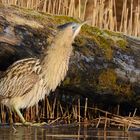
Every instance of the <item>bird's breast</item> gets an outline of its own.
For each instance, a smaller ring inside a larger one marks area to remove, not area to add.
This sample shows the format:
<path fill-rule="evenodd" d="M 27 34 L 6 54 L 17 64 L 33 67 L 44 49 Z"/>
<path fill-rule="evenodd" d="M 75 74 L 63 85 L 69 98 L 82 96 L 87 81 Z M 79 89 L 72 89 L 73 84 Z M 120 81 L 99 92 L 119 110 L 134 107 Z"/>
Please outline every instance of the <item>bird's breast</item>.
<path fill-rule="evenodd" d="M 52 91 L 54 91 L 59 84 L 60 84 L 62 80 L 64 80 L 65 77 L 68 70 L 69 60 L 72 50 L 72 48 L 69 48 L 69 50 L 63 49 L 62 48 L 58 50 L 52 50 L 52 53 L 51 50 L 48 54 L 46 61 L 47 62 L 44 68 L 43 69 L 43 74 L 45 85 L 46 87 Z"/>

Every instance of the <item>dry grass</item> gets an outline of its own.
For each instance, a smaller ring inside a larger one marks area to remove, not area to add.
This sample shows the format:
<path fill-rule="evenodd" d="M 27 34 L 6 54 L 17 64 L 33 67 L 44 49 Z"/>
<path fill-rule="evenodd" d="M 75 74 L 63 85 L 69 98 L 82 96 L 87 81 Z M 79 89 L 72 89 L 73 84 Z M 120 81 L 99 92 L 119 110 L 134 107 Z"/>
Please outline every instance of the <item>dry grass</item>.
<path fill-rule="evenodd" d="M 116 4 L 116 0 L 94 0 L 91 4 L 90 0 L 2 0 L 3 5 L 15 5 L 28 8 L 53 14 L 62 15 L 66 15 L 75 17 L 80 19 L 83 20 L 87 19 L 86 15 L 88 8 L 92 7 L 93 10 L 90 13 L 88 17 L 92 26 L 96 26 L 96 27 L 108 29 L 114 31 L 119 31 L 129 35 L 136 36 L 140 36 L 140 27 L 139 29 L 140 21 L 140 0 L 137 0 L 138 5 L 134 7 L 134 3 L 133 0 L 128 0 L 132 2 L 131 3 L 130 7 L 128 7 L 127 2 L 127 0 L 124 0 L 123 3 L 122 14 L 120 24 L 117 19 L 117 15 L 115 14 L 121 9 L 117 9 Z M 86 4 L 90 1 L 90 7 Z"/>
<path fill-rule="evenodd" d="M 94 105 L 90 107 L 87 98 L 85 99 L 85 103 L 83 103 L 84 101 L 79 98 L 71 99 L 72 101 L 66 97 L 64 96 L 59 96 L 58 98 L 58 95 L 50 98 L 46 97 L 44 101 L 33 107 L 25 110 L 24 109 L 23 114 L 26 120 L 32 122 L 36 122 L 34 121 L 40 122 L 44 121 L 48 123 L 48 125 L 59 125 L 63 124 L 72 125 L 84 125 L 85 127 L 90 126 L 97 128 L 103 127 L 105 131 L 107 128 L 114 127 L 122 128 L 128 131 L 131 127 L 135 128 L 139 128 L 140 126 L 140 118 L 139 118 L 135 116 L 136 114 L 137 108 L 135 108 L 134 112 L 130 112 L 128 117 L 123 117 L 119 115 L 119 106 L 117 106 L 117 111 L 113 113 L 111 113 L 107 111 L 102 110 L 98 108 Z M 10 113 L 8 109 L 2 105 L 0 107 L 0 123 L 7 123 L 11 122 L 11 123 L 20 121 L 18 116 L 14 114 L 10 118 Z M 67 104 L 61 100 L 66 100 Z M 69 100 L 70 102 L 67 101 Z"/>

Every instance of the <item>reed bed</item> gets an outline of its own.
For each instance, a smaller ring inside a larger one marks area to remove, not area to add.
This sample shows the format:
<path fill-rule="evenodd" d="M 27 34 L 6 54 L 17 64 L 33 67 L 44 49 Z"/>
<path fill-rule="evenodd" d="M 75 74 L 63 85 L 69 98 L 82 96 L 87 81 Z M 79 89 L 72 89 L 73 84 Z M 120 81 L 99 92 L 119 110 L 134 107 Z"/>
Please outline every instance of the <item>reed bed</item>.
<path fill-rule="evenodd" d="M 120 106 L 118 104 L 116 113 L 111 113 L 98 108 L 90 103 L 90 107 L 88 101 L 86 97 L 84 101 L 77 97 L 73 99 L 68 99 L 68 96 L 53 96 L 55 97 L 51 98 L 46 97 L 45 100 L 34 106 L 28 109 L 22 111 L 23 114 L 26 120 L 32 122 L 47 122 L 48 125 L 65 125 L 63 124 L 70 125 L 78 125 L 91 126 L 95 128 L 100 128 L 100 127 L 104 128 L 104 130 L 111 127 L 116 127 L 128 130 L 131 128 L 140 128 L 140 118 L 135 116 L 136 114 L 137 108 L 135 108 L 134 112 L 130 112 L 128 116 L 122 117 L 124 116 L 119 115 Z M 0 123 L 9 123 L 18 122 L 20 121 L 17 115 L 15 114 L 11 114 L 11 112 L 5 106 L 1 105 L 0 108 Z"/>
<path fill-rule="evenodd" d="M 139 37 L 140 35 L 140 27 L 139 29 L 140 21 L 140 0 L 127 0 L 122 1 L 122 9 L 118 9 L 116 5 L 117 0 L 93 0 L 95 1 L 87 0 L 1 0 L 1 2 L 5 5 L 15 5 L 20 7 L 24 7 L 37 10 L 39 11 L 46 12 L 52 14 L 63 15 L 72 16 L 78 18 L 82 20 L 89 20 L 89 24 L 100 28 L 108 29 L 112 31 L 117 31 L 122 32 L 126 34 Z M 121 20 L 118 19 L 117 14 L 118 10 L 122 10 L 121 13 Z M 136 2 L 137 1 L 137 6 L 134 6 L 134 1 Z M 128 8 L 128 2 L 131 2 L 130 6 Z M 93 9 L 89 12 L 88 14 L 88 9 Z"/>

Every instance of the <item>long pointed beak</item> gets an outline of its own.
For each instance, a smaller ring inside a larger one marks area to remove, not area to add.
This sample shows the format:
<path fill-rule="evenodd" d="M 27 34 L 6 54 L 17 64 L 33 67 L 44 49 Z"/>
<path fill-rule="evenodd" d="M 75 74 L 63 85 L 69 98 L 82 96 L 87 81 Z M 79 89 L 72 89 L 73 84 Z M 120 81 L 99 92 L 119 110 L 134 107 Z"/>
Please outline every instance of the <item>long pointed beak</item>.
<path fill-rule="evenodd" d="M 85 21 L 79 24 L 78 25 L 76 30 L 80 30 L 83 25 L 87 23 L 87 21 Z"/>
<path fill-rule="evenodd" d="M 88 22 L 86 21 L 82 22 L 82 23 L 77 25 L 77 28 L 74 33 L 73 37 L 74 39 L 77 34 L 78 36 L 78 32 L 79 33 L 82 26 Z"/>
<path fill-rule="evenodd" d="M 85 21 L 80 24 L 82 26 L 88 22 L 89 21 Z"/>

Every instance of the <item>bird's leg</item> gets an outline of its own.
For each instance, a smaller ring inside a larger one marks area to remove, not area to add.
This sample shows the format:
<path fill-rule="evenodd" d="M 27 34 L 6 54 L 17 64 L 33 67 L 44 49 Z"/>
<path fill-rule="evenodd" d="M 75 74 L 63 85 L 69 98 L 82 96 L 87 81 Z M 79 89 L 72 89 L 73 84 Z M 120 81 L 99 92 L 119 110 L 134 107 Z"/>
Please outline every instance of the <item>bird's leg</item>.
<path fill-rule="evenodd" d="M 23 125 L 32 126 L 41 126 L 47 124 L 45 122 L 41 123 L 36 123 L 26 122 L 23 116 L 18 108 L 14 107 L 14 109 L 17 114 L 20 118 L 21 121 Z M 16 123 L 17 125 L 21 125 L 22 124 Z"/>
<path fill-rule="evenodd" d="M 9 111 L 9 121 L 11 125 L 13 123 L 12 112 L 10 108 Z"/>
<path fill-rule="evenodd" d="M 26 122 L 23 116 L 18 108 L 14 107 L 14 111 L 16 112 L 20 119 L 22 123 L 23 124 L 19 123 L 16 123 L 16 125 L 24 125 L 31 126 L 33 124 L 29 122 Z"/>
<path fill-rule="evenodd" d="M 13 107 L 15 112 L 16 112 L 20 119 L 23 124 L 27 123 L 26 122 L 23 116 L 18 108 L 14 107 Z"/>

